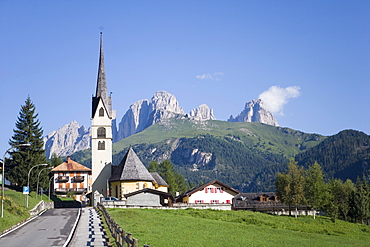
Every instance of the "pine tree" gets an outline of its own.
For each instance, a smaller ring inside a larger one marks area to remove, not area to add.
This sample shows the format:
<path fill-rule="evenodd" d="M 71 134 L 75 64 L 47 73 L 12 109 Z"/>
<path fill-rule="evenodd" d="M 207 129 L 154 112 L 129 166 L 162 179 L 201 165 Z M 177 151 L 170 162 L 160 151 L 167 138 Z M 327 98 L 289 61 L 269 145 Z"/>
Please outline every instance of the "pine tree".
<path fill-rule="evenodd" d="M 154 160 L 150 162 L 148 169 L 150 172 L 157 172 L 159 164 L 156 160 Z"/>
<path fill-rule="evenodd" d="M 12 152 L 9 153 L 11 158 L 6 161 L 6 177 L 10 182 L 19 186 L 27 186 L 28 172 L 34 165 L 46 163 L 45 151 L 43 148 L 43 132 L 38 119 L 38 114 L 36 114 L 36 109 L 29 96 L 25 101 L 25 105 L 22 106 L 17 120 L 15 125 L 14 134 L 9 141 L 9 145 L 14 146 L 27 143 L 31 144 L 31 146 L 14 148 Z M 37 178 L 38 171 L 43 168 L 36 167 L 30 175 L 30 188 L 36 188 Z M 44 177 L 43 180 L 47 180 L 49 179 Z"/>
<path fill-rule="evenodd" d="M 189 187 L 186 182 L 185 178 L 178 172 L 175 170 L 173 164 L 168 160 L 166 160 L 161 163 L 159 165 L 157 161 L 152 161 L 149 165 L 149 171 L 154 172 L 158 172 L 158 173 L 166 182 L 169 186 L 169 193 L 175 194 L 177 192 L 181 193 L 186 191 Z"/>
<path fill-rule="evenodd" d="M 367 182 L 365 178 L 361 178 L 363 179 L 358 179 L 356 183 L 356 190 L 354 194 L 354 202 L 355 218 L 360 219 L 362 224 L 364 224 L 366 218 L 370 217 L 370 186 L 368 182 Z"/>

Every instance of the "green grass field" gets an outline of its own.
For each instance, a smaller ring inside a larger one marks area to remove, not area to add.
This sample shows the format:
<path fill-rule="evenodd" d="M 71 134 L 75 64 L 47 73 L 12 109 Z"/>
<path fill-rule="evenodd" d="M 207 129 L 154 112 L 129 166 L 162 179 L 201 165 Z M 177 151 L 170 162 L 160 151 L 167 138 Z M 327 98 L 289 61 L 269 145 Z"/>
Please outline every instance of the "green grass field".
<path fill-rule="evenodd" d="M 148 244 L 152 247 L 181 246 L 326 246 L 370 246 L 370 226 L 349 223 L 343 221 L 331 222 L 327 217 L 319 217 L 315 218 L 303 216 L 297 218 L 285 216 L 275 216 L 247 211 L 193 210 L 195 209 L 177 210 L 133 209 L 107 209 L 110 214 L 123 229 L 133 234 L 135 238 L 139 239 L 139 245 Z"/>
<path fill-rule="evenodd" d="M 29 210 L 33 208 L 38 203 L 41 201 L 41 197 L 39 195 L 37 201 L 35 192 L 33 192 L 29 195 L 28 210 L 25 209 L 26 203 L 26 196 L 22 192 L 18 192 L 10 189 L 5 191 L 4 210 L 4 218 L 0 218 L 0 233 L 16 224 L 25 220 L 30 217 Z M 48 197 L 43 194 L 42 200 L 48 201 Z M 1 201 L 0 206 L 1 208 Z M 0 198 L 1 200 L 1 195 Z"/>

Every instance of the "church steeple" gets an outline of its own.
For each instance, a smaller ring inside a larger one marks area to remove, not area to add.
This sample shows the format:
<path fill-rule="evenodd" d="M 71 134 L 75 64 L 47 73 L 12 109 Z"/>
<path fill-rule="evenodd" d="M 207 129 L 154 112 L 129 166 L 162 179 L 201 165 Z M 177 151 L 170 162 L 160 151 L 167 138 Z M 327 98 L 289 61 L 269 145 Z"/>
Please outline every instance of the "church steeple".
<path fill-rule="evenodd" d="M 104 62 L 103 40 L 102 36 L 102 32 L 100 32 L 100 50 L 99 63 L 97 80 L 96 93 L 95 97 L 93 97 L 93 101 L 92 114 L 93 118 L 97 109 L 96 108 L 99 102 L 99 99 L 101 99 L 106 109 L 107 113 L 110 118 L 112 117 L 112 113 L 111 98 L 108 94 L 106 78 Z"/>

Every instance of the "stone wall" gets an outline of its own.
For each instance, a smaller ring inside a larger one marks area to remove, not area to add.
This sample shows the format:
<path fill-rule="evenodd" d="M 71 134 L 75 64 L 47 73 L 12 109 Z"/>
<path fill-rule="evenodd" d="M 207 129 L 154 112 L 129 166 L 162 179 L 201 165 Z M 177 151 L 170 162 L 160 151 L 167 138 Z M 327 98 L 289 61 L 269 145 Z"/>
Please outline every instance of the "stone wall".
<path fill-rule="evenodd" d="M 52 202 L 46 202 L 42 200 L 42 201 L 39 202 L 34 208 L 30 210 L 30 216 L 34 216 L 38 214 L 42 211 L 46 209 L 54 208 L 54 204 L 53 200 Z"/>

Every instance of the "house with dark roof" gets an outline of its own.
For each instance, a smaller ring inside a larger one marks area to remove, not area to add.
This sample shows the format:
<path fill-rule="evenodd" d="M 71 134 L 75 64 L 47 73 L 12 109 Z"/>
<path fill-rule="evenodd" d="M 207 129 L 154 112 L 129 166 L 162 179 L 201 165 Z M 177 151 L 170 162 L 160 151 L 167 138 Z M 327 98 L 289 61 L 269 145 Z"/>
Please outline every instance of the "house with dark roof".
<path fill-rule="evenodd" d="M 69 156 L 66 161 L 51 170 L 53 174 L 53 186 L 55 194 L 62 196 L 73 195 L 74 199 L 78 201 L 86 201 L 86 194 L 92 191 L 92 179 L 91 174 L 92 170 L 75 161 L 71 160 Z"/>
<path fill-rule="evenodd" d="M 221 203 L 232 204 L 232 198 L 240 193 L 239 191 L 217 180 L 212 181 L 195 187 L 183 193 L 176 198 L 176 202 L 185 203 L 196 203 L 217 204 L 223 204 Z"/>
<path fill-rule="evenodd" d="M 122 200 L 126 199 L 125 195 L 145 189 L 157 190 L 166 193 L 168 193 L 169 186 L 158 173 L 150 173 L 144 165 L 140 160 L 132 148 L 130 147 L 126 154 L 118 166 L 113 168 L 112 174 L 109 180 L 111 191 L 111 196 L 115 197 Z"/>

